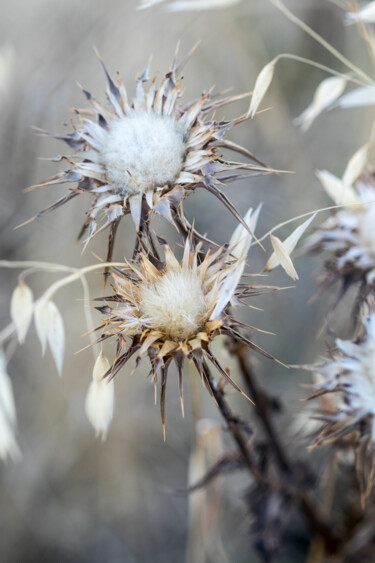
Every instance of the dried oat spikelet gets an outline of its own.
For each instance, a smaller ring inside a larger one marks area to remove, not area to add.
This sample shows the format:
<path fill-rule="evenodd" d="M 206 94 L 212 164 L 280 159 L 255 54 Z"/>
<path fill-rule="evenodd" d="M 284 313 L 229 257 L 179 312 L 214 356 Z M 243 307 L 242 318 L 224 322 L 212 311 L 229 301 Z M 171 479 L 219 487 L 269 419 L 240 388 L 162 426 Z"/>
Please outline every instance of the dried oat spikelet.
<path fill-rule="evenodd" d="M 294 120 L 295 125 L 300 126 L 302 131 L 306 132 L 318 116 L 325 110 L 331 106 L 340 96 L 343 92 L 347 84 L 347 80 L 346 77 L 338 76 L 334 76 L 325 79 L 319 84 L 316 90 L 311 104 L 305 109 L 301 115 Z"/>
<path fill-rule="evenodd" d="M 48 344 L 58 371 L 59 375 L 61 375 L 62 371 L 65 343 L 65 334 L 63 320 L 61 315 L 57 307 L 53 301 L 43 299 L 35 306 L 35 315 L 34 315 L 36 331 L 42 346 L 42 355 L 44 355 Z"/>
<path fill-rule="evenodd" d="M 33 294 L 28 285 L 21 280 L 13 292 L 11 299 L 10 310 L 11 318 L 16 328 L 18 339 L 20 344 L 24 343 L 28 329 L 32 320 L 33 312 Z"/>
<path fill-rule="evenodd" d="M 148 217 L 154 212 L 162 216 L 186 233 L 191 227 L 184 216 L 183 199 L 197 188 L 206 189 L 220 200 L 241 223 L 242 218 L 219 187 L 223 183 L 228 183 L 236 179 L 271 172 L 269 168 L 246 149 L 224 138 L 228 130 L 247 119 L 246 114 L 228 121 L 215 121 L 211 115 L 216 109 L 246 97 L 249 93 L 225 97 L 213 97 L 209 90 L 191 103 L 181 104 L 182 84 L 181 72 L 193 51 L 177 65 L 175 56 L 170 70 L 158 86 L 156 75 L 147 87 L 149 68 L 138 77 L 134 98 L 130 100 L 119 75 L 115 84 L 98 55 L 108 81 L 107 95 L 108 105 L 99 103 L 88 91 L 82 90 L 93 108 L 76 110 L 79 121 L 73 132 L 64 135 L 43 133 L 65 141 L 74 153 L 58 157 L 57 161 L 67 161 L 70 168 L 31 188 L 77 181 L 77 187 L 71 189 L 53 205 L 39 213 L 36 217 L 53 210 L 82 194 L 88 194 L 93 199 L 79 237 L 86 235 L 86 244 L 98 233 L 109 227 L 109 236 L 107 262 L 111 259 L 118 223 L 124 215 L 130 214 L 139 232 L 148 237 Z M 254 160 L 253 164 L 225 159 L 222 152 L 225 148 Z"/>
<path fill-rule="evenodd" d="M 94 365 L 92 382 L 90 384 L 86 398 L 85 405 L 86 414 L 96 433 L 97 437 L 101 436 L 102 440 L 105 441 L 113 415 L 114 403 L 114 382 L 104 377 L 110 369 L 110 363 L 101 351 Z"/>
<path fill-rule="evenodd" d="M 315 212 L 310 218 L 300 225 L 283 241 L 271 234 L 270 236 L 272 245 L 274 249 L 273 253 L 270 257 L 266 265 L 265 270 L 270 271 L 279 265 L 281 265 L 286 272 L 293 280 L 297 280 L 298 276 L 290 256 L 304 233 L 316 216 Z"/>
<path fill-rule="evenodd" d="M 228 335 L 243 342 L 269 358 L 273 358 L 239 332 L 238 328 L 246 326 L 236 321 L 228 311 L 229 305 L 241 305 L 246 297 L 276 289 L 240 283 L 251 238 L 247 230 L 239 224 L 228 246 L 221 248 L 212 254 L 208 252 L 204 257 L 200 256 L 200 243 L 195 248 L 192 237 L 187 237 L 181 262 L 177 260 L 169 246 L 164 245 L 165 259 L 162 263 L 141 251 L 138 262 L 128 264 L 122 271 L 118 269 L 112 273 L 115 294 L 99 299 L 107 303 L 97 309 L 105 316 L 100 327 L 103 331 L 100 341 L 113 338 L 117 340 L 117 355 L 108 377 L 113 378 L 126 364 L 133 355 L 137 354 L 139 359 L 147 355 L 151 365 L 150 373 L 155 387 L 155 399 L 157 394 L 157 380 L 160 375 L 160 400 L 163 429 L 165 422 L 165 393 L 169 366 L 173 360 L 178 367 L 181 404 L 183 404 L 183 364 L 185 359 L 192 360 L 208 391 L 212 394 L 206 375 L 206 362 L 211 363 L 226 381 L 243 394 L 240 389 L 217 360 L 210 347 L 211 342 L 219 335 Z M 243 219 L 251 230 L 255 230 L 259 209 L 254 212 L 250 210 Z"/>
<path fill-rule="evenodd" d="M 248 112 L 248 115 L 252 118 L 254 117 L 260 104 L 264 97 L 272 81 L 277 60 L 276 58 L 265 65 L 260 72 L 257 77 L 255 83 L 250 105 Z"/>

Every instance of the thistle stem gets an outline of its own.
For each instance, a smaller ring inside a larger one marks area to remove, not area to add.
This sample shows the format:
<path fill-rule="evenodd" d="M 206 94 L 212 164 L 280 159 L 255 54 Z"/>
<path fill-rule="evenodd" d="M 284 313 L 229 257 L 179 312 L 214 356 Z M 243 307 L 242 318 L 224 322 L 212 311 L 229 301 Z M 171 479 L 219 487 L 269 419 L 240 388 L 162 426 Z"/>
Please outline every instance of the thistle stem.
<path fill-rule="evenodd" d="M 230 432 L 242 455 L 245 464 L 252 476 L 260 482 L 264 481 L 264 476 L 260 474 L 251 456 L 247 442 L 238 424 L 238 419 L 231 410 L 225 398 L 223 391 L 220 390 L 207 365 L 203 365 L 204 372 L 218 407 L 222 416 L 227 423 Z M 331 553 L 336 552 L 340 542 L 339 538 L 334 534 L 324 520 L 322 520 L 316 508 L 307 493 L 294 486 L 283 483 L 281 479 L 277 488 L 284 489 L 287 494 L 292 495 L 300 509 L 316 535 L 321 537 L 327 549 Z M 272 444 L 275 450 L 275 456 L 284 475 L 288 474 L 291 479 L 293 471 L 291 464 L 287 459 L 278 440 L 277 436 L 273 429 L 271 421 L 268 414 L 264 414 L 267 409 L 263 406 L 259 411 L 259 417 L 265 428 Z M 259 399 L 260 393 L 253 381 L 251 374 L 248 374 L 251 385 L 252 393 L 255 389 Z M 265 396 L 263 393 L 263 404 L 265 404 Z M 253 395 L 255 402 L 257 402 L 257 398 Z M 241 357 L 245 362 L 245 356 Z"/>
<path fill-rule="evenodd" d="M 203 369 L 211 390 L 221 414 L 225 420 L 228 426 L 228 428 L 242 455 L 245 464 L 250 471 L 252 475 L 257 476 L 257 472 L 250 454 L 246 439 L 244 437 L 238 425 L 238 418 L 234 415 L 225 399 L 223 391 L 219 389 L 218 385 L 206 363 L 203 364 Z"/>
<path fill-rule="evenodd" d="M 251 370 L 249 358 L 249 350 L 244 344 L 236 342 L 236 356 L 246 385 L 249 393 L 253 400 L 256 406 L 256 413 L 272 445 L 279 467 L 283 472 L 291 474 L 292 470 L 291 464 L 279 440 L 272 421 L 269 408 L 270 400 L 263 391 L 259 388 Z"/>

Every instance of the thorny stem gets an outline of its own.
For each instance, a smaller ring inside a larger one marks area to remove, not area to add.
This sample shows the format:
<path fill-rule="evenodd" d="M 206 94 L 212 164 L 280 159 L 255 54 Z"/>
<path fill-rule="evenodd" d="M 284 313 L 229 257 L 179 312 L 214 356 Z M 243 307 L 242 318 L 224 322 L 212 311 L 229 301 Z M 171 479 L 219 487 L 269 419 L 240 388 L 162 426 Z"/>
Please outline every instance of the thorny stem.
<path fill-rule="evenodd" d="M 204 364 L 203 369 L 221 414 L 227 423 L 228 428 L 242 455 L 246 466 L 252 475 L 260 482 L 264 481 L 264 477 L 259 473 L 251 457 L 246 440 L 238 424 L 238 419 L 232 412 L 225 398 L 223 391 L 219 389 L 217 384 L 206 364 Z M 339 540 L 332 532 L 329 526 L 321 518 L 315 506 L 307 494 L 296 487 L 279 483 L 279 487 L 285 489 L 286 493 L 293 496 L 314 532 L 321 537 L 328 550 L 332 553 L 336 551 L 339 545 Z M 272 423 L 265 407 L 265 397 L 262 392 L 263 397 L 260 402 L 261 406 L 258 412 L 260 419 L 263 423 L 272 444 L 274 448 L 279 465 L 282 472 L 292 478 L 292 466 L 282 449 L 277 436 L 273 429 Z M 251 374 L 248 374 L 251 381 L 251 392 L 256 392 L 257 396 L 252 395 L 256 404 L 260 397 L 260 393 L 253 381 Z M 244 367 L 248 364 L 242 363 Z M 238 356 L 240 359 L 240 352 Z"/>
<path fill-rule="evenodd" d="M 206 363 L 203 364 L 203 369 L 211 390 L 221 414 L 225 420 L 232 435 L 243 457 L 243 459 L 247 467 L 253 475 L 257 473 L 256 469 L 250 455 L 246 439 L 244 437 L 239 427 L 237 417 L 232 412 L 224 397 L 224 393 L 219 388 Z"/>
<path fill-rule="evenodd" d="M 244 344 L 236 342 L 236 347 L 235 349 L 241 371 L 249 391 L 256 405 L 258 418 L 262 424 L 272 446 L 276 460 L 282 473 L 293 481 L 294 468 L 292 463 L 289 459 L 280 441 L 271 419 L 269 407 L 270 403 L 268 398 L 264 392 L 259 388 L 253 376 L 250 366 L 249 351 Z M 307 493 L 303 491 L 298 487 L 293 487 L 288 492 L 292 494 L 295 498 L 311 527 L 322 539 L 328 549 L 332 552 L 336 551 L 339 545 L 339 539 L 332 532 L 330 528 L 321 517 L 318 510 L 314 505 Z"/>
<path fill-rule="evenodd" d="M 251 372 L 249 357 L 249 352 L 243 343 L 236 343 L 236 354 L 245 383 L 252 398 L 256 406 L 256 410 L 258 417 L 262 424 L 272 444 L 277 461 L 281 470 L 286 473 L 290 473 L 292 469 L 291 464 L 279 441 L 278 437 L 273 425 L 269 409 L 269 399 L 265 394 L 258 386 Z"/>

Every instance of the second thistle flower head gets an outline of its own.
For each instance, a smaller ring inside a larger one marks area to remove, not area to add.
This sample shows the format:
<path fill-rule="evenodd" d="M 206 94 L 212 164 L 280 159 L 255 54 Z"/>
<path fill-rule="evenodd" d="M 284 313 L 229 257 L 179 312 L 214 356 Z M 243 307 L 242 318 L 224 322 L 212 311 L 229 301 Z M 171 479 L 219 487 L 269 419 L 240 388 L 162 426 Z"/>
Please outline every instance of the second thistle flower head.
<path fill-rule="evenodd" d="M 365 493 L 369 493 L 375 478 L 375 314 L 373 305 L 370 311 L 361 318 L 362 324 L 362 334 L 356 341 L 350 341 L 336 340 L 337 349 L 331 353 L 331 358 L 321 365 L 307 366 L 311 370 L 321 374 L 324 378 L 323 382 L 316 385 L 317 391 L 312 398 L 332 393 L 335 399 L 331 404 L 329 412 L 323 411 L 319 417 L 323 421 L 323 425 L 314 445 L 334 443 L 340 446 L 353 446 L 356 454 L 356 467 L 361 489 Z"/>
<path fill-rule="evenodd" d="M 207 118 L 215 109 L 247 96 L 248 94 L 212 99 L 210 92 L 204 93 L 197 99 L 187 104 L 180 104 L 182 80 L 179 76 L 189 56 L 178 66 L 175 60 L 159 86 L 155 75 L 148 89 L 144 86 L 148 80 L 148 68 L 138 78 L 133 99 L 129 100 L 125 87 L 119 75 L 116 84 L 112 79 L 103 65 L 108 81 L 107 96 L 108 104 L 99 103 L 91 94 L 84 90 L 86 97 L 92 104 L 92 109 L 76 109 L 79 121 L 72 133 L 52 136 L 65 141 L 74 150 L 74 154 L 61 157 L 71 165 L 70 169 L 54 176 L 37 186 L 77 181 L 77 186 L 52 206 L 43 211 L 39 215 L 56 208 L 80 194 L 91 194 L 92 200 L 81 234 L 87 233 L 87 242 L 98 232 L 109 227 L 109 259 L 111 254 L 117 227 L 122 216 L 130 213 L 137 228 L 147 236 L 148 230 L 141 228 L 152 212 L 156 212 L 186 232 L 191 228 L 184 215 L 182 204 L 184 198 L 198 187 L 205 188 L 221 200 L 241 223 L 242 218 L 219 188 L 219 184 L 236 179 L 235 172 L 242 170 L 242 177 L 271 171 L 247 150 L 224 138 L 230 128 L 247 119 L 246 114 L 229 121 L 216 121 L 212 118 Z M 224 147 L 255 160 L 254 164 L 226 160 L 221 152 Z"/>
<path fill-rule="evenodd" d="M 228 245 L 211 254 L 200 255 L 200 243 L 195 247 L 192 236 L 186 240 L 182 260 L 178 261 L 169 247 L 165 245 L 165 258 L 163 262 L 157 261 L 142 251 L 137 262 L 128 264 L 124 270 L 113 272 L 115 294 L 101 299 L 108 304 L 97 309 L 106 316 L 100 328 L 105 328 L 101 340 L 113 337 L 117 339 L 117 356 L 108 376 L 113 377 L 127 362 L 133 354 L 138 353 L 139 357 L 147 355 L 151 364 L 151 374 L 157 390 L 157 376 L 161 375 L 161 404 L 163 425 L 164 417 L 165 388 L 168 369 L 172 360 L 176 362 L 179 372 L 179 378 L 182 401 L 182 367 L 185 358 L 193 361 L 208 390 L 212 392 L 207 377 L 207 360 L 211 363 L 227 381 L 240 390 L 221 366 L 209 347 L 218 334 L 225 334 L 245 342 L 265 355 L 270 356 L 239 333 L 236 328 L 243 325 L 235 321 L 228 310 L 229 304 L 241 305 L 241 299 L 252 294 L 253 286 L 239 285 L 252 237 L 240 224 L 234 232 Z M 259 211 L 249 211 L 243 220 L 250 229 L 254 231 Z M 130 337 L 130 344 L 125 340 Z"/>

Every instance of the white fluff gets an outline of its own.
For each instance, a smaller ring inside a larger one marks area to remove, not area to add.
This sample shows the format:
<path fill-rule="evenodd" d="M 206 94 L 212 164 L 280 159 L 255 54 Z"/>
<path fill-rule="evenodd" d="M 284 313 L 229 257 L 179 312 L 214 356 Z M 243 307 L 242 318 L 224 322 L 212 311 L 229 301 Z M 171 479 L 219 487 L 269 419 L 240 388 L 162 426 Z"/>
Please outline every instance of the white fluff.
<path fill-rule="evenodd" d="M 173 118 L 144 112 L 138 112 L 131 115 L 112 121 L 104 143 L 100 151 L 101 160 L 106 169 L 106 176 L 111 187 L 124 195 L 139 193 L 150 187 L 157 188 L 173 182 L 178 176 L 182 168 L 185 153 L 184 130 Z"/>
<path fill-rule="evenodd" d="M 209 307 L 202 285 L 202 280 L 192 271 L 183 268 L 181 271 L 170 271 L 160 278 L 155 285 L 149 285 L 141 288 L 140 301 L 140 308 L 144 325 L 163 332 L 173 340 L 182 341 L 192 338 L 200 331 L 208 317 Z"/>
<path fill-rule="evenodd" d="M 375 415 L 375 344 L 374 335 L 368 334 L 367 340 L 359 344 L 348 341 L 336 340 L 336 344 L 345 355 L 336 359 L 337 367 L 336 374 L 340 373 L 339 382 L 343 384 L 346 391 L 343 402 L 340 406 L 342 410 L 351 413 L 352 411 L 356 412 L 361 416 L 365 416 L 366 414 Z M 374 314 L 371 314 L 369 320 L 373 325 L 375 320 Z"/>

